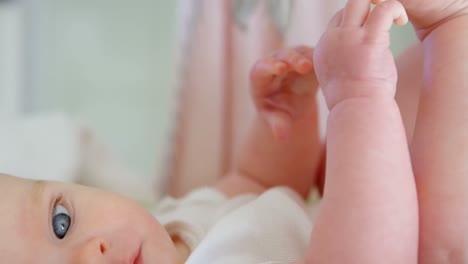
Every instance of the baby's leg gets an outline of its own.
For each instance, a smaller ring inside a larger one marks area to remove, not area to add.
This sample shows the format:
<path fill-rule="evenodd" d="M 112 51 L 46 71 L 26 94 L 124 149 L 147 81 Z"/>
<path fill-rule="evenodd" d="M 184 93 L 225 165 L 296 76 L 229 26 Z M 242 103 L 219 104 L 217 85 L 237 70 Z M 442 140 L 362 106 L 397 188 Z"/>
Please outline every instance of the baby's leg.
<path fill-rule="evenodd" d="M 417 198 L 404 129 L 398 108 L 393 98 L 396 85 L 396 72 L 394 62 L 388 47 L 388 32 L 393 20 L 401 23 L 404 18 L 404 10 L 398 2 L 390 0 L 378 5 L 367 17 L 370 1 L 366 0 L 350 0 L 344 10 L 342 18 L 338 17 L 331 23 L 331 27 L 321 40 L 316 49 L 316 70 L 330 110 L 327 131 L 327 160 L 325 194 L 322 207 L 313 231 L 308 255 L 304 261 L 311 264 L 356 263 L 362 264 L 371 263 L 417 263 L 418 220 L 417 215 Z"/>
<path fill-rule="evenodd" d="M 447 19 L 431 32 L 423 41 L 425 59 L 424 78 L 423 88 L 412 147 L 412 155 L 418 190 L 420 209 L 420 263 L 468 263 L 468 17 L 466 8 L 460 10 L 457 17 Z M 468 1 L 457 1 L 463 3 L 468 6 Z"/>

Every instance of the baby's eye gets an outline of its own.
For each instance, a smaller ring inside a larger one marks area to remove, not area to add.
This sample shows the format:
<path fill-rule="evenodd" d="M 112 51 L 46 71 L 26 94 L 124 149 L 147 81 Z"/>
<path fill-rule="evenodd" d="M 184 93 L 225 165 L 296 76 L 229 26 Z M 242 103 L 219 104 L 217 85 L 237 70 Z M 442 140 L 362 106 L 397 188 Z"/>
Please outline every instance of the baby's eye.
<path fill-rule="evenodd" d="M 57 204 L 54 209 L 52 221 L 52 225 L 55 236 L 59 239 L 63 239 L 66 235 L 71 225 L 71 220 L 70 215 L 68 211 L 65 207 L 62 206 Z"/>

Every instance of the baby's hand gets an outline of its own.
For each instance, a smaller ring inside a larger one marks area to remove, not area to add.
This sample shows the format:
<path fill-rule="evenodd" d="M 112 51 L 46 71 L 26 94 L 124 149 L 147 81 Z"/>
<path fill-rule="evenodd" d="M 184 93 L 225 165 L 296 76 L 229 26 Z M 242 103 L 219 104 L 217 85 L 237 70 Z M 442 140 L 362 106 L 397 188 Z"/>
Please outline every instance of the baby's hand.
<path fill-rule="evenodd" d="M 264 58 L 258 61 L 251 71 L 251 93 L 257 110 L 265 119 L 270 126 L 275 137 L 279 139 L 287 139 L 292 125 L 295 120 L 306 118 L 311 114 L 316 115 L 316 93 L 318 85 L 313 66 L 313 49 L 309 47 L 301 46 L 290 49 L 280 51 L 269 57 Z"/>
<path fill-rule="evenodd" d="M 370 0 L 349 0 L 345 8 L 336 14 L 330 23 L 328 30 L 324 33 L 315 50 L 314 57 L 314 62 L 318 79 L 324 93 L 329 109 L 341 101 L 353 97 L 386 96 L 394 96 L 397 78 L 397 73 L 393 57 L 389 47 L 389 30 L 394 22 L 399 25 L 405 24 L 408 20 L 403 6 L 397 0 L 388 0 L 380 3 L 370 12 Z"/>

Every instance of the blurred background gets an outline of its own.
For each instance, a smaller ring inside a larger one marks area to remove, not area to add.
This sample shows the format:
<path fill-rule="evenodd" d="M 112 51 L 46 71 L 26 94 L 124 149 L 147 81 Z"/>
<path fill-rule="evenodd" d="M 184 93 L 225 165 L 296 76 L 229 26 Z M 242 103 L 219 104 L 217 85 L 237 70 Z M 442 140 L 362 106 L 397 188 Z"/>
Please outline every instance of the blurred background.
<path fill-rule="evenodd" d="M 86 124 L 113 155 L 131 174 L 140 177 L 140 182 L 152 183 L 160 164 L 156 161 L 163 159 L 163 148 L 167 148 L 169 124 L 174 100 L 172 92 L 173 88 L 175 26 L 177 1 L 127 0 L 20 0 L 0 1 L 0 117 L 10 119 L 16 117 L 33 115 L 48 120 L 50 137 L 59 129 L 52 125 L 66 126 L 64 119 L 68 119 Z M 49 113 L 61 113 L 59 117 L 55 114 L 51 117 Z M 50 145 L 41 149 L 46 153 Z M 42 175 L 46 178 L 51 175 Z"/>
<path fill-rule="evenodd" d="M 0 171 L 26 177 L 76 181 L 115 190 L 142 200 L 165 193 L 175 166 L 182 166 L 180 162 L 173 165 L 175 142 L 185 137 L 179 130 L 190 131 L 195 128 L 178 124 L 181 110 L 191 111 L 195 108 L 179 108 L 192 98 L 180 96 L 184 87 L 180 84 L 187 69 L 177 59 L 185 54 L 192 32 L 181 30 L 196 25 L 195 15 L 202 17 L 196 35 L 216 24 L 237 24 L 239 31 L 246 30 L 239 19 L 248 13 L 248 7 L 264 1 L 248 0 L 241 1 L 197 0 L 169 1 L 135 0 L 0 0 Z M 415 40 L 410 26 L 393 29 L 392 51 L 397 54 Z M 286 9 L 301 4 L 291 0 L 273 1 L 271 16 L 291 15 Z M 211 12 L 229 14 L 227 18 L 211 19 Z M 280 30 L 288 30 L 291 17 L 274 21 L 286 21 L 285 25 L 279 25 Z M 214 119 L 202 119 L 206 122 L 224 122 L 226 115 Z M 202 47 L 211 50 L 210 44 L 219 45 L 212 39 Z M 219 10 L 197 12 L 204 8 L 215 8 L 219 4 Z M 221 105 L 228 105 L 225 93 Z M 222 28 L 215 31 L 222 35 L 226 31 Z M 334 6 L 338 6 L 345 1 L 337 0 Z M 223 42 L 224 48 L 234 45 Z M 337 9 L 328 7 L 330 14 Z M 209 91 L 204 100 L 210 100 Z M 204 168 L 212 165 L 203 162 Z M 200 169 L 199 174 L 209 174 Z M 205 182 L 198 180 L 195 186 Z M 246 24 L 255 23 L 247 19 Z M 209 142 L 204 138 L 199 142 Z M 196 171 L 189 168 L 185 171 Z"/>

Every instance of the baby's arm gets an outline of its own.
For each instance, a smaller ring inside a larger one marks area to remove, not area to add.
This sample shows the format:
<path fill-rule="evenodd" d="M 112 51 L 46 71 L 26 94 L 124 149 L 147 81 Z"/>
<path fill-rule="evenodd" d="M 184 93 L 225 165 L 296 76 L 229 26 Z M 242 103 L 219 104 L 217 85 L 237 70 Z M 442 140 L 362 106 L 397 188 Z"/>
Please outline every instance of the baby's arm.
<path fill-rule="evenodd" d="M 290 187 L 305 197 L 315 182 L 315 172 L 319 163 L 320 145 L 318 132 L 316 94 L 317 86 L 312 58 L 313 48 L 301 46 L 291 49 L 286 49 L 257 62 L 251 73 L 251 93 L 258 113 L 244 141 L 237 159 L 236 170 L 218 184 L 217 188 L 231 196 L 241 193 L 250 192 L 258 193 L 267 188 L 281 185 Z"/>
<path fill-rule="evenodd" d="M 407 138 L 408 144 L 411 145 L 415 126 L 421 91 L 423 83 L 423 48 L 421 43 L 417 42 L 406 49 L 396 58 L 396 66 L 398 74 L 397 90 L 396 91 L 395 99 L 400 110 Z M 325 179 L 325 169 L 326 155 L 324 150 L 317 175 L 317 186 L 320 194 L 323 195 L 323 190 Z"/>
<path fill-rule="evenodd" d="M 369 14 L 370 0 L 349 0 L 344 10 L 335 16 L 328 29 L 317 46 L 314 58 L 318 78 L 330 110 L 327 129 L 327 159 L 325 193 L 322 206 L 312 234 L 308 255 L 303 261 L 310 264 L 357 263 L 361 264 L 388 263 L 417 263 L 418 227 L 417 197 L 403 125 L 397 105 L 393 98 L 396 85 L 396 72 L 394 60 L 388 48 L 389 42 L 388 31 L 394 19 L 399 25 L 407 22 L 404 10 L 397 1 L 389 0 L 381 3 Z"/>

